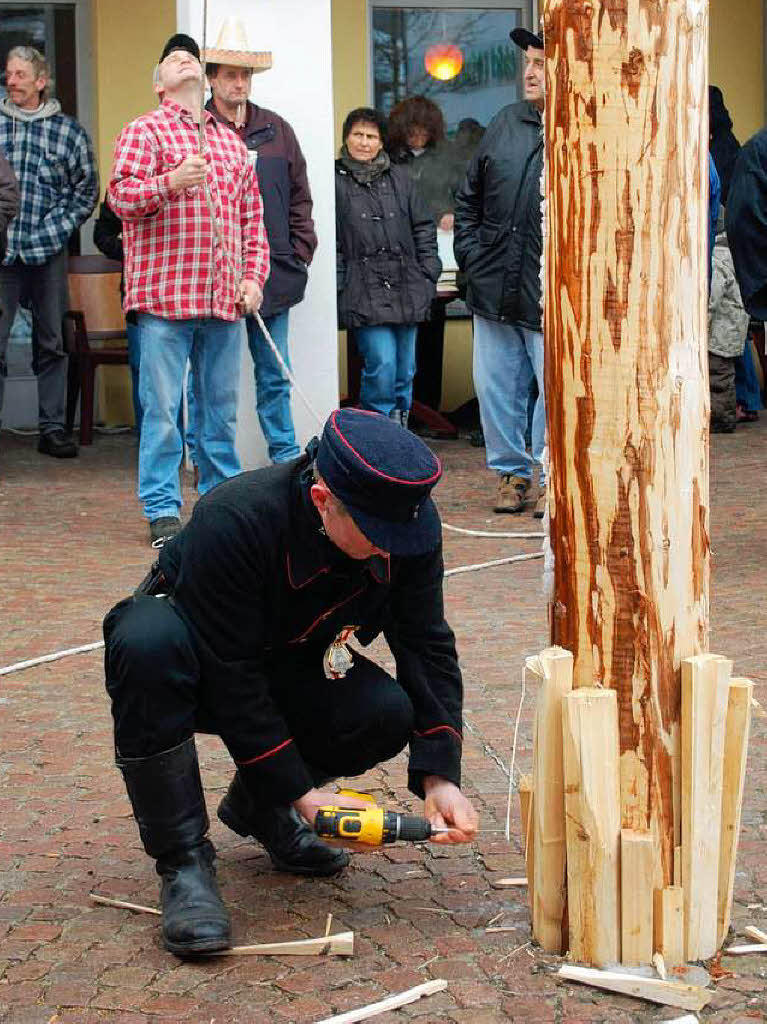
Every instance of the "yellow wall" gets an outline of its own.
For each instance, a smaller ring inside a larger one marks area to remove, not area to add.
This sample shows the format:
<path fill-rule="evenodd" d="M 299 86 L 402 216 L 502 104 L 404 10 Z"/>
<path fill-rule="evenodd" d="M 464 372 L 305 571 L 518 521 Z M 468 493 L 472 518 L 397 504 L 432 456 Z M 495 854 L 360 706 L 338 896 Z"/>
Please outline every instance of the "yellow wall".
<path fill-rule="evenodd" d="M 720 87 L 733 121 L 735 134 L 742 143 L 765 125 L 764 92 L 764 29 L 762 0 L 711 0 L 709 9 L 710 29 L 709 58 L 709 75 L 711 83 Z"/>

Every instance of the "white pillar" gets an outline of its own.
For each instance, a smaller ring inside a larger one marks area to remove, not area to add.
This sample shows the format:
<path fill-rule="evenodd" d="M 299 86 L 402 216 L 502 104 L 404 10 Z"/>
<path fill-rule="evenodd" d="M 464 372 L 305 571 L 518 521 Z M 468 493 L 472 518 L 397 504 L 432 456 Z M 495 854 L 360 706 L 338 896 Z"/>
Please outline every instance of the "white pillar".
<path fill-rule="evenodd" d="M 310 269 L 305 299 L 290 312 L 290 350 L 295 379 L 315 410 L 324 418 L 338 403 L 335 251 L 334 176 L 334 125 L 331 48 L 331 0 L 208 0 L 207 45 L 212 48 L 225 17 L 237 17 L 244 23 L 251 50 L 273 52 L 273 69 L 254 75 L 251 100 L 278 113 L 292 125 L 305 156 L 314 204 L 314 218 L 319 245 Z M 255 409 L 253 369 L 247 346 L 243 344 L 238 422 L 238 448 L 245 469 L 267 464 L 268 460 Z M 189 33 L 202 46 L 202 0 L 177 0 L 178 30 Z M 292 404 L 298 442 L 300 447 L 321 428 L 294 389 Z"/>

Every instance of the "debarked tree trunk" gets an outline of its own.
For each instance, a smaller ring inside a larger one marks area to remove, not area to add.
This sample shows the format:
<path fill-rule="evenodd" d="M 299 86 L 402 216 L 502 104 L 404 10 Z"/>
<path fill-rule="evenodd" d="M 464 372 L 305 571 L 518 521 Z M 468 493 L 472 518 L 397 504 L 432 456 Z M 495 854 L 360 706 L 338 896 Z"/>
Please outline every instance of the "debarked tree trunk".
<path fill-rule="evenodd" d="M 547 415 L 550 456 L 550 528 L 555 564 L 550 639 L 574 653 L 574 687 L 602 685 L 618 691 L 622 828 L 652 831 L 660 848 L 655 885 L 673 884 L 673 851 L 680 841 L 680 661 L 708 649 L 709 565 L 708 515 L 707 246 L 708 158 L 707 79 L 707 3 L 687 1 L 592 3 L 581 0 L 548 0 L 543 11 L 546 58 L 546 139 L 544 275 Z"/>

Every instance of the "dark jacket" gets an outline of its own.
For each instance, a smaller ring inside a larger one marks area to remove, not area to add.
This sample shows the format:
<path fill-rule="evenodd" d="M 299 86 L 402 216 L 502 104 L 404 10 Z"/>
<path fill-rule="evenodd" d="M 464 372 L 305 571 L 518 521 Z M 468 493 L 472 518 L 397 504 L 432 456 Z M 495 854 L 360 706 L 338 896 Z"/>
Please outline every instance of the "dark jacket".
<path fill-rule="evenodd" d="M 538 331 L 541 325 L 540 263 L 542 248 L 541 179 L 543 155 L 542 121 L 538 110 L 526 100 L 503 108 L 490 123 L 469 167 L 465 181 L 455 197 L 454 251 L 459 267 L 467 276 L 467 304 L 472 311 L 489 320 L 518 323 Z"/>
<path fill-rule="evenodd" d="M 411 177 L 429 209 L 434 220 L 437 225 L 443 216 L 453 212 L 456 192 L 463 180 L 468 160 L 461 160 L 461 154 L 452 143 L 446 141 L 427 148 L 417 156 L 408 149 L 402 149 L 390 154 L 392 163 L 407 166 Z"/>
<path fill-rule="evenodd" d="M 437 254 L 436 227 L 424 200 L 414 186 L 405 167 L 391 167 L 368 184 L 360 184 L 340 159 L 336 161 L 336 216 L 337 280 L 339 323 L 342 328 L 389 324 L 415 324 L 427 320 L 441 270 L 441 262 Z"/>
<path fill-rule="evenodd" d="M 20 201 L 20 192 L 18 182 L 11 166 L 5 156 L 0 152 L 0 261 L 5 254 L 7 243 L 7 233 L 9 224 L 18 213 Z"/>
<path fill-rule="evenodd" d="M 172 588 L 172 601 L 193 632 L 202 675 L 217 695 L 211 723 L 238 763 L 253 762 L 249 769 L 261 770 L 276 803 L 292 801 L 313 786 L 311 777 L 270 694 L 264 665 L 279 679 L 279 659 L 299 650 L 321 669 L 324 651 L 344 627 L 358 625 L 357 639 L 366 646 L 383 630 L 396 661 L 398 681 L 410 698 L 415 712 L 415 729 L 410 741 L 409 788 L 423 797 L 422 775 L 434 773 L 459 784 L 462 719 L 462 684 L 452 633 L 444 618 L 442 589 L 443 569 L 441 548 L 422 556 L 358 561 L 348 558 L 320 532 L 321 521 L 310 500 L 311 466 L 307 455 L 298 460 L 239 475 L 223 483 L 198 501 L 188 526 L 162 549 L 159 564 Z"/>
<path fill-rule="evenodd" d="M 724 102 L 721 90 L 712 84 L 709 88 L 709 111 L 710 153 L 714 161 L 721 185 L 721 203 L 727 205 L 731 180 L 740 145 L 732 130 L 732 121 Z"/>
<path fill-rule="evenodd" d="M 740 151 L 732 176 L 725 213 L 726 231 L 744 306 L 753 319 L 767 320 L 767 203 L 767 129 L 763 129 L 744 144 Z"/>
<path fill-rule="evenodd" d="M 104 200 L 100 205 L 98 217 L 94 223 L 93 236 L 94 243 L 101 253 L 108 258 L 122 264 L 124 260 L 124 254 L 122 236 L 122 221 L 113 211 L 105 194 Z M 137 314 L 135 310 L 130 310 L 125 315 L 126 322 L 133 324 L 137 323 Z M 124 275 L 121 273 L 120 292 L 124 297 Z"/>
<path fill-rule="evenodd" d="M 271 269 L 265 286 L 263 303 L 259 313 L 265 318 L 291 308 L 303 299 L 307 281 L 307 267 L 311 263 L 317 244 L 312 215 L 312 198 L 308 182 L 305 158 L 290 124 L 273 111 L 259 107 L 248 101 L 246 124 L 239 130 L 219 112 L 211 99 L 206 106 L 216 119 L 236 131 L 253 155 L 264 208 L 264 220 L 270 249 Z"/>

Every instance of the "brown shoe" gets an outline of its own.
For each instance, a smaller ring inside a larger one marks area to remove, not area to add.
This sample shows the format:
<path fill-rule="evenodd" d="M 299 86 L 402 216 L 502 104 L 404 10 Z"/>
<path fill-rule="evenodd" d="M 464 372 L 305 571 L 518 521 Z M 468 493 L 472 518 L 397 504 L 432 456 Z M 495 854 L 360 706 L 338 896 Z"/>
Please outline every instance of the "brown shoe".
<path fill-rule="evenodd" d="M 539 491 L 538 496 L 533 514 L 533 517 L 537 519 L 543 519 L 546 507 L 547 497 L 547 491 L 545 485 L 543 487 L 539 487 Z"/>
<path fill-rule="evenodd" d="M 505 474 L 500 477 L 496 501 L 493 511 L 497 513 L 518 513 L 522 511 L 530 489 L 530 481 L 515 475 Z"/>

